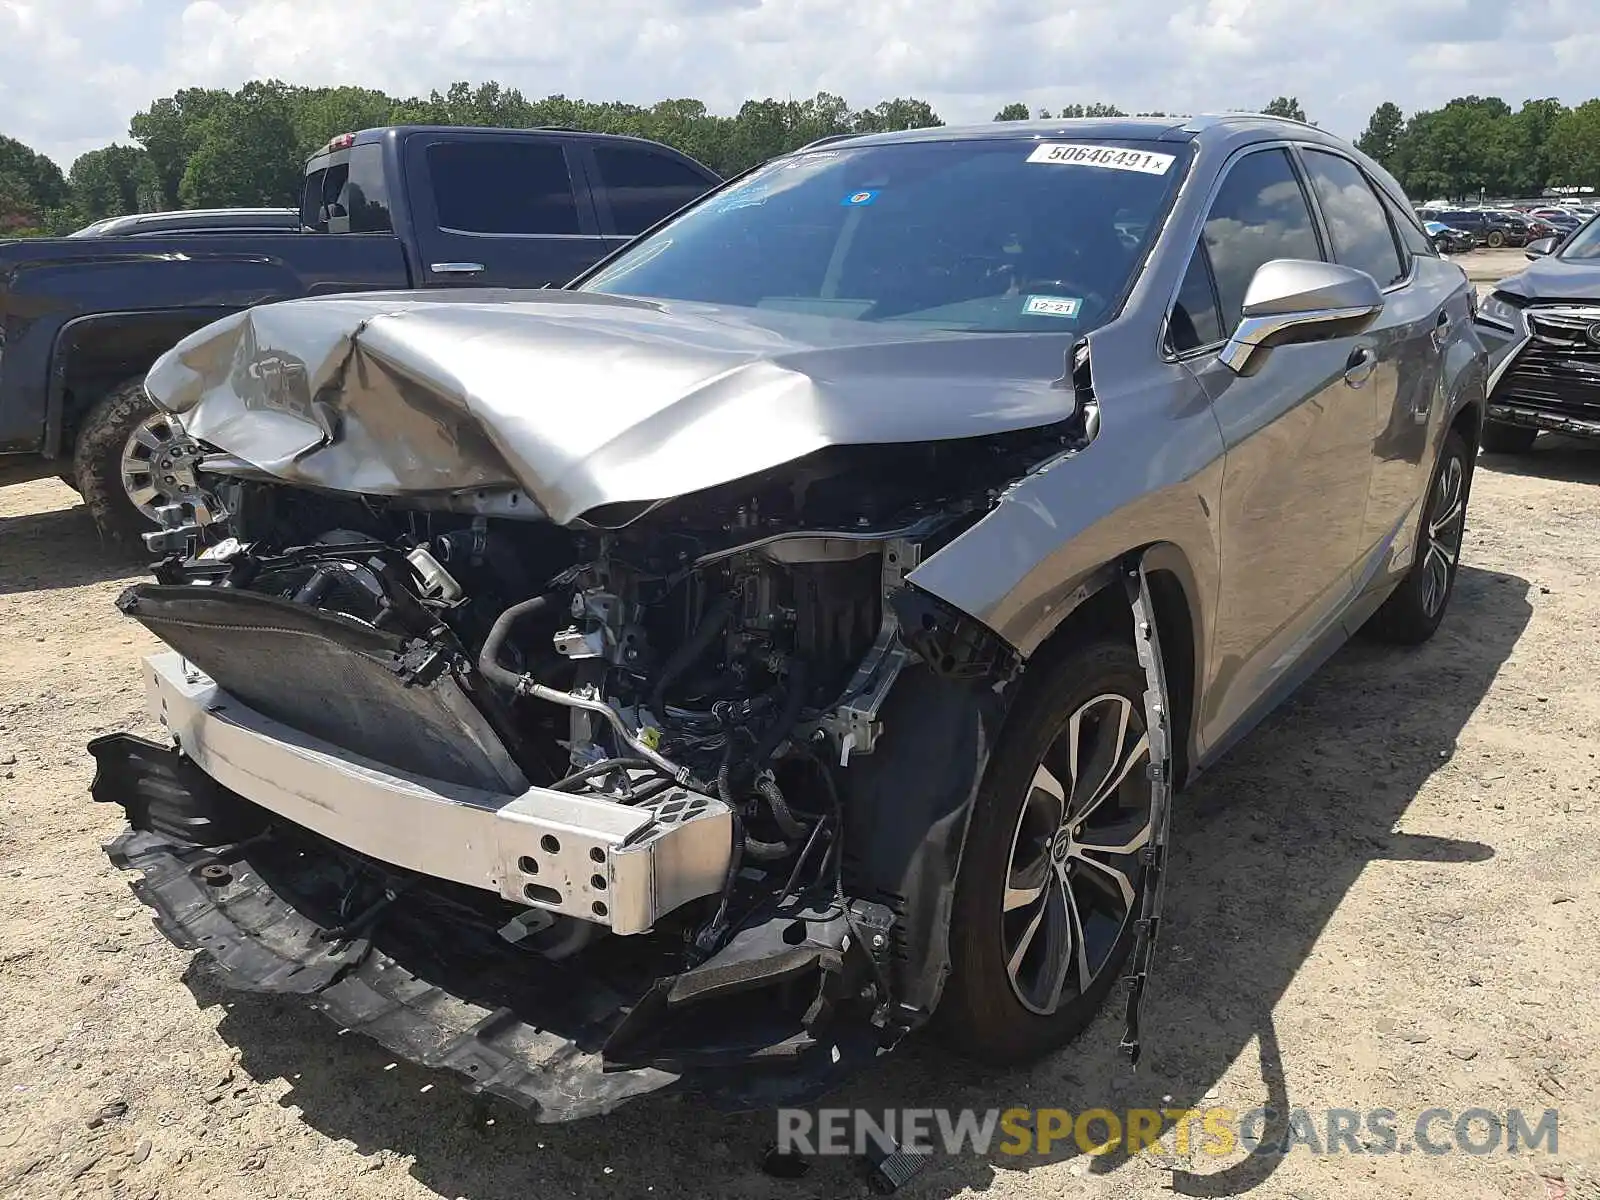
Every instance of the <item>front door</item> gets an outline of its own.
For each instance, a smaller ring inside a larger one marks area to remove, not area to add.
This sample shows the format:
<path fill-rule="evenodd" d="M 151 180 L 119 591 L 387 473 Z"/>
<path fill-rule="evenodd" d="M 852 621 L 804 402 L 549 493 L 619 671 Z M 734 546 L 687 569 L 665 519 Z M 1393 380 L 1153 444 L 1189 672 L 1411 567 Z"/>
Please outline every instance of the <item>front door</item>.
<path fill-rule="evenodd" d="M 1220 520 L 1222 586 L 1213 632 L 1208 710 L 1201 715 L 1203 741 L 1214 745 L 1262 698 L 1289 681 L 1309 650 L 1337 621 L 1350 595 L 1353 567 L 1359 555 L 1369 483 L 1372 403 L 1362 339 L 1346 338 L 1272 349 L 1254 374 L 1237 376 L 1209 350 L 1187 360 L 1211 398 L 1226 448 Z M 1209 265 L 1224 333 L 1238 324 L 1246 290 L 1258 267 L 1273 259 L 1320 259 L 1325 257 L 1310 204 L 1288 148 L 1270 147 L 1248 152 L 1229 167 L 1208 216 L 1196 258 Z"/>

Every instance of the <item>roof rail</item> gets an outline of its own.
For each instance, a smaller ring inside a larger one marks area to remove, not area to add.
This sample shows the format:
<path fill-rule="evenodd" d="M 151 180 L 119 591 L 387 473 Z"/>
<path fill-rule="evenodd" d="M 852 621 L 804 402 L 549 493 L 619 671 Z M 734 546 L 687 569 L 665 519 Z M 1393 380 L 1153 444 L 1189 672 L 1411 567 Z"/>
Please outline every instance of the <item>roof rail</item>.
<path fill-rule="evenodd" d="M 855 133 L 837 133 L 839 134 L 828 135 L 808 143 L 798 148 L 802 151 L 854 138 L 863 135 Z"/>

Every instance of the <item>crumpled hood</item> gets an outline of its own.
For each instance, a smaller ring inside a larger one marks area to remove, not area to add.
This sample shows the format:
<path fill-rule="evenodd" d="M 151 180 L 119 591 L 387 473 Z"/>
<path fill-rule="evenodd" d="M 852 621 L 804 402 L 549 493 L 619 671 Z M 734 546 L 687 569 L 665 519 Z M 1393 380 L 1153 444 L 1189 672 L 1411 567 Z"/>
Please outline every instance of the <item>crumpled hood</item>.
<path fill-rule="evenodd" d="M 601 505 L 665 499 L 737 479 L 833 445 L 958 439 L 1050 424 L 1070 416 L 1074 399 L 1063 379 L 1071 335 L 947 333 L 784 312 L 551 291 L 376 293 L 289 301 L 241 311 L 191 335 L 159 360 L 146 380 L 149 391 L 193 436 L 288 482 L 383 496 L 496 488 L 521 488 L 558 524 Z"/>
<path fill-rule="evenodd" d="M 1571 299 L 1600 300 L 1600 261 L 1584 261 L 1572 262 L 1552 257 L 1534 261 L 1528 268 L 1499 282 L 1495 289 L 1533 299 L 1550 300 Z"/>

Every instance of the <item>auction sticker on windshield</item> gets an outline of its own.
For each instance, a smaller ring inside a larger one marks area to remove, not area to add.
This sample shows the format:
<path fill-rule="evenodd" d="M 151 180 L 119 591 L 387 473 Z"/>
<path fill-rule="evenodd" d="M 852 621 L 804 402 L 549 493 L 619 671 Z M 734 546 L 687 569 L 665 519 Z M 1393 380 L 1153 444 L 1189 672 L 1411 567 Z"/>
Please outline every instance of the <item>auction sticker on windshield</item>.
<path fill-rule="evenodd" d="M 1162 175 L 1166 173 L 1176 159 L 1173 155 L 1095 144 L 1043 143 L 1036 147 L 1026 160 L 1031 163 L 1086 166 Z"/>

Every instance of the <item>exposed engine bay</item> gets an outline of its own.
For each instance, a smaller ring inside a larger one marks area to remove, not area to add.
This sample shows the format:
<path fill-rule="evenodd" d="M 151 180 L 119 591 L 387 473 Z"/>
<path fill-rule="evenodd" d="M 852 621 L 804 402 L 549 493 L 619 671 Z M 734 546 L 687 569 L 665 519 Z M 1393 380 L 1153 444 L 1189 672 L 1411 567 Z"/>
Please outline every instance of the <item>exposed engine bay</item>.
<path fill-rule="evenodd" d="M 654 506 L 595 513 L 570 526 L 240 480 L 226 486 L 229 526 L 196 530 L 119 604 L 177 651 L 149 666 L 149 688 L 184 756 L 156 773 L 205 771 L 183 787 L 151 787 L 121 861 L 165 878 L 140 836 L 181 827 L 188 842 L 256 845 L 219 894 L 276 871 L 298 876 L 269 888 L 320 928 L 295 950 L 295 972 L 333 972 L 328 926 L 348 940 L 430 941 L 417 924 L 449 918 L 451 955 L 470 954 L 476 976 L 488 957 L 612 1000 L 585 1035 L 607 1070 L 671 1072 L 650 1084 L 728 1064 L 780 1068 L 786 1083 L 761 1097 L 805 1096 L 833 1071 L 892 1044 L 931 1011 L 945 969 L 941 948 L 962 827 L 1017 661 L 985 628 L 905 583 L 905 574 L 984 512 L 1003 488 L 1072 431 L 949 443 L 825 450 L 786 469 Z M 497 1087 L 558 1120 L 617 1101 L 620 1079 L 598 1098 L 554 1100 L 545 1088 Z M 125 737 L 95 748 L 108 793 L 155 750 Z M 187 791 L 189 810 L 169 812 L 162 797 Z M 339 814 L 304 798 L 340 794 Z"/>

